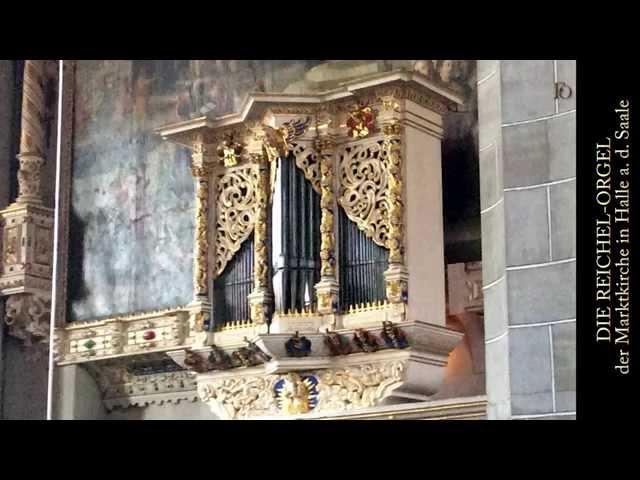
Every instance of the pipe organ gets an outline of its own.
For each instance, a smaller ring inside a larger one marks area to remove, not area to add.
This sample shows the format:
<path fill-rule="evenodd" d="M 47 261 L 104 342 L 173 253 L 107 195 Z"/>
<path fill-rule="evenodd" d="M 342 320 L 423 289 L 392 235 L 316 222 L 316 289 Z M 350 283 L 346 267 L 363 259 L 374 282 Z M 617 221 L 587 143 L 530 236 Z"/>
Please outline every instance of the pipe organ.
<path fill-rule="evenodd" d="M 390 72 L 366 81 L 348 82 L 338 89 L 314 95 L 253 93 L 240 113 L 217 118 L 203 117 L 157 128 L 157 135 L 192 151 L 192 173 L 196 184 L 193 297 L 191 303 L 168 310 L 71 324 L 56 331 L 57 364 L 91 363 L 94 370 L 107 371 L 152 358 L 171 358 L 196 386 L 198 396 L 221 418 L 312 418 L 401 402 L 425 400 L 439 390 L 448 356 L 463 335 L 445 327 L 445 286 L 441 170 L 442 115 L 452 106 L 462 102 L 458 95 L 416 73 Z"/>

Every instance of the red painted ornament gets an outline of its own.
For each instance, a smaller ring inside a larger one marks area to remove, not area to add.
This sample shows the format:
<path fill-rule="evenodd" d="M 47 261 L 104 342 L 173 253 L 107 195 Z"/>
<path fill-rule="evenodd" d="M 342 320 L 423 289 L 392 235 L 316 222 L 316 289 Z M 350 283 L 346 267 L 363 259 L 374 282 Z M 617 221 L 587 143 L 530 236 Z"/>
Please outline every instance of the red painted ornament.
<path fill-rule="evenodd" d="M 156 335 L 154 331 L 150 330 L 143 333 L 143 339 L 146 340 L 152 340 L 154 339 Z"/>
<path fill-rule="evenodd" d="M 369 106 L 361 106 L 350 113 L 346 123 L 349 130 L 349 135 L 354 138 L 363 138 L 375 132 L 375 123 L 376 111 Z"/>

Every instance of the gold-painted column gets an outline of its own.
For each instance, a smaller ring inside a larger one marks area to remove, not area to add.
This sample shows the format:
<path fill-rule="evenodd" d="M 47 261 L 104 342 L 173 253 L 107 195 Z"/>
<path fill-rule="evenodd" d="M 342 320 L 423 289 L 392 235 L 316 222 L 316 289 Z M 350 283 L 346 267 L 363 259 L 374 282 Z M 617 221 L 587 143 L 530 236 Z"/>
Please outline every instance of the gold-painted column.
<path fill-rule="evenodd" d="M 248 298 L 250 306 L 251 320 L 257 324 L 264 324 L 267 320 L 268 311 L 271 307 L 272 299 L 269 280 L 268 219 L 269 196 L 270 162 L 266 154 L 262 153 L 252 153 L 251 157 L 254 164 L 254 179 L 258 205 L 254 229 L 254 288 Z"/>
<path fill-rule="evenodd" d="M 194 145 L 192 156 L 192 172 L 195 182 L 195 217 L 194 240 L 193 273 L 193 303 L 192 326 L 196 332 L 202 332 L 205 328 L 205 324 L 211 320 L 211 305 L 209 299 L 208 257 L 209 251 L 209 202 L 210 178 L 213 155 L 201 141 Z"/>
<path fill-rule="evenodd" d="M 321 214 L 321 223 L 320 227 L 321 237 L 321 247 L 320 251 L 321 265 L 321 280 L 315 286 L 318 303 L 318 313 L 325 314 L 332 314 L 337 311 L 338 303 L 339 285 L 336 278 L 336 250 L 335 219 L 336 199 L 334 190 L 335 174 L 334 168 L 335 156 L 335 142 L 327 135 L 323 135 L 316 142 L 316 150 L 320 158 L 320 180 L 321 196 L 320 200 Z"/>
<path fill-rule="evenodd" d="M 386 158 L 388 178 L 388 189 L 387 193 L 388 209 L 388 221 L 389 229 L 388 236 L 389 260 L 389 268 L 384 272 L 387 300 L 391 303 L 406 303 L 408 299 L 408 271 L 404 263 L 404 209 L 402 171 L 402 128 L 396 119 L 383 124 L 384 142 L 384 148 L 386 152 Z"/>

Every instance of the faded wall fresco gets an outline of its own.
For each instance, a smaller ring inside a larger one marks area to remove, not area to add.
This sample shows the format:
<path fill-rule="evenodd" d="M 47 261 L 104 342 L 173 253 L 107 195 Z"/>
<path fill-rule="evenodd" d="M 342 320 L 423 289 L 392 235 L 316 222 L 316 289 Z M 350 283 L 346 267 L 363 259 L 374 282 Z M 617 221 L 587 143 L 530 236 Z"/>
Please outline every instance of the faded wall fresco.
<path fill-rule="evenodd" d="M 194 189 L 189 167 L 189 158 L 185 150 L 163 141 L 151 131 L 162 125 L 203 115 L 216 116 L 237 111 L 251 91 L 306 93 L 339 87 L 340 83 L 385 71 L 402 68 L 419 71 L 432 79 L 465 93 L 469 92 L 470 78 L 466 62 L 421 60 L 306 61 L 300 60 L 146 60 L 124 61 L 99 60 L 95 61 L 78 61 L 76 74 L 69 266 L 69 320 L 84 320 L 110 315 L 186 304 L 191 300 L 192 280 L 193 203 Z"/>

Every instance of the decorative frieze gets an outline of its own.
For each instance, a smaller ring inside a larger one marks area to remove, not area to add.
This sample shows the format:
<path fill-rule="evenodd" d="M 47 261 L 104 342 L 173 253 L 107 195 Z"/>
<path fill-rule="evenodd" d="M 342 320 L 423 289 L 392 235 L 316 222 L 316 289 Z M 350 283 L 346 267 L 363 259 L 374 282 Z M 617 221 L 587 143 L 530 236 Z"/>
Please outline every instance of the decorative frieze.
<path fill-rule="evenodd" d="M 189 318 L 190 312 L 186 307 L 154 312 L 150 312 L 128 316 L 115 317 L 92 322 L 75 322 L 56 330 L 55 347 L 55 355 L 59 364 L 76 363 L 108 357 L 142 354 L 152 351 L 163 351 L 192 343 L 194 332 L 190 325 Z"/>
<path fill-rule="evenodd" d="M 196 375 L 191 372 L 183 370 L 169 359 L 165 360 L 156 356 L 151 356 L 149 360 L 144 360 L 150 356 L 144 356 L 133 363 L 128 363 L 121 359 L 88 363 L 84 365 L 95 380 L 102 395 L 104 404 L 107 410 L 137 406 L 143 407 L 152 404 L 178 403 L 182 401 L 197 401 Z"/>
<path fill-rule="evenodd" d="M 375 406 L 401 384 L 406 366 L 406 361 L 397 361 L 365 364 L 336 369 L 316 370 L 302 373 L 290 372 L 279 375 L 249 375 L 208 380 L 205 375 L 198 378 L 198 394 L 201 400 L 207 403 L 215 414 L 222 419 L 243 419 L 255 417 L 274 417 L 317 413 L 340 412 Z"/>
<path fill-rule="evenodd" d="M 0 227 L 2 231 L 2 258 L 0 264 L 0 295 L 8 295 L 33 291 L 48 292 L 51 288 L 53 236 L 53 214 L 51 209 L 36 205 L 14 203 L 0 212 Z"/>

